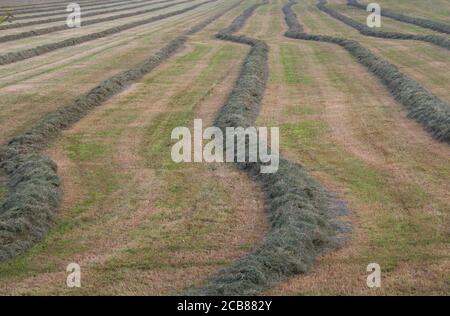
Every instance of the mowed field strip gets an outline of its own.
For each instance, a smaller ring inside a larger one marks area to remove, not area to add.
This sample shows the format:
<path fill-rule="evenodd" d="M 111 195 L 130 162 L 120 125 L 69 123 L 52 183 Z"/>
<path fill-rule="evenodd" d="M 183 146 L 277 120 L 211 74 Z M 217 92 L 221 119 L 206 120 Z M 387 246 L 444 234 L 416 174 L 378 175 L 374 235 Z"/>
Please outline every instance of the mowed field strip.
<path fill-rule="evenodd" d="M 178 37 L 204 21 L 209 22 L 187 34 L 175 51 L 142 76 L 126 84 L 61 132 L 51 136 L 52 142 L 39 145 L 38 153 L 49 157 L 56 164 L 62 199 L 47 235 L 14 257 L 0 263 L 0 294 L 101 294 L 105 295 L 218 294 L 264 294 L 287 295 L 322 294 L 447 294 L 450 289 L 449 225 L 450 199 L 450 146 L 437 140 L 412 119 L 379 78 L 339 45 L 285 37 L 288 27 L 283 10 L 289 0 L 180 1 L 85 1 L 90 11 L 115 10 L 107 14 L 89 17 L 86 21 L 168 5 L 173 6 L 156 11 L 37 36 L 0 43 L 0 56 L 109 29 L 198 5 L 194 8 L 147 24 L 0 67 L 0 144 L 26 132 L 47 114 L 69 105 L 108 78 L 130 69 L 159 52 Z M 172 128 L 191 125 L 197 117 L 209 126 L 226 122 L 280 127 L 282 163 L 280 177 L 259 177 L 228 164 L 211 163 L 175 164 L 170 157 Z M 450 52 L 443 47 L 420 41 L 368 37 L 317 8 L 317 0 L 300 0 L 291 6 L 305 33 L 341 37 L 357 42 L 414 80 L 445 103 L 450 102 Z M 383 0 L 381 4 L 395 10 L 448 24 L 448 18 L 432 4 L 429 11 L 418 2 Z M 339 219 L 352 226 L 348 240 L 338 248 L 327 237 L 333 218 L 338 201 L 344 201 L 350 211 Z M 383 17 L 381 31 L 413 34 L 449 36 L 429 29 Z M 377 290 L 366 287 L 366 265 L 372 262 L 382 265 L 383 286 Z M 364 24 L 366 12 L 347 6 L 345 0 L 329 0 L 327 6 Z M 82 288 L 66 288 L 66 266 L 73 261 L 82 266 Z M 18 12 L 48 14 L 64 8 L 61 2 L 49 2 L 41 5 L 18 7 Z M 242 121 L 227 118 L 237 97 L 249 92 Z M 63 25 L 63 21 L 0 30 L 0 37 L 35 29 Z M 0 154 L 0 203 L 7 201 L 9 182 Z M 261 64 L 261 52 L 267 52 L 267 70 L 253 76 L 254 82 L 238 81 L 251 74 L 252 66 Z M 450 10 L 448 0 L 436 0 L 436 5 Z M 0 225 L 0 246 L 10 241 L 2 231 Z M 284 196 L 279 190 L 305 197 L 297 201 L 293 195 Z M 331 201 L 321 190 L 334 193 Z M 295 174 L 294 181 L 282 173 Z M 313 205 L 311 213 L 301 214 Z M 294 235 L 288 223 L 297 230 Z"/>

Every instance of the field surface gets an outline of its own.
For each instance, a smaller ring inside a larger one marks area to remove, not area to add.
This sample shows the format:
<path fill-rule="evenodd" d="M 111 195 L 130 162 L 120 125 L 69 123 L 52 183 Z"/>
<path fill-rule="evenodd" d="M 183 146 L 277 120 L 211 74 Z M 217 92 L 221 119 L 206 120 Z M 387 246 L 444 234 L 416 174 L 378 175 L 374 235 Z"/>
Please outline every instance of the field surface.
<path fill-rule="evenodd" d="M 87 13 L 80 28 L 68 28 L 1 42 L 5 36 L 65 25 L 65 1 L 3 0 L 0 6 L 12 11 L 17 19 L 0 25 L 0 56 L 100 32 L 134 22 L 143 22 L 131 28 L 0 66 L 0 144 L 7 145 L 15 136 L 26 134 L 46 115 L 71 104 L 109 78 L 132 68 L 163 50 L 168 44 L 203 21 L 210 22 L 185 36 L 185 42 L 151 69 L 63 128 L 36 150 L 56 164 L 62 197 L 47 232 L 23 251 L 0 262 L 0 295 L 174 295 L 205 287 L 220 273 L 259 249 L 274 230 L 270 208 L 271 190 L 231 163 L 174 163 L 171 158 L 171 132 L 175 127 L 186 126 L 192 130 L 194 119 L 202 119 L 204 127 L 214 125 L 221 109 L 238 87 L 236 83 L 245 71 L 255 47 L 217 37 L 217 33 L 248 11 L 248 17 L 235 34 L 267 45 L 267 77 L 255 125 L 280 127 L 280 151 L 285 160 L 303 166 L 305 174 L 346 204 L 348 212 L 341 220 L 351 228 L 345 243 L 324 253 L 318 253 L 310 267 L 291 273 L 280 272 L 277 281 L 254 291 L 266 295 L 449 295 L 450 288 L 450 143 L 435 138 L 411 116 L 382 80 L 338 44 L 286 37 L 288 26 L 282 9 L 289 0 L 202 0 L 126 1 L 80 0 L 82 11 Z M 299 0 L 291 6 L 306 34 L 340 37 L 357 42 L 413 80 L 450 108 L 450 50 L 423 41 L 391 39 L 367 36 L 320 10 L 316 0 Z M 381 8 L 450 25 L 450 0 L 378 0 Z M 8 196 L 12 191 L 10 171 L 0 151 L 0 247 L 11 242 L 6 227 Z M 383 17 L 381 31 L 450 37 L 435 30 Z M 326 6 L 364 24 L 367 12 L 347 5 L 345 0 L 329 0 Z M 368 288 L 366 266 L 374 261 L 382 267 L 382 284 L 381 288 Z M 81 288 L 68 288 L 66 266 L 72 262 L 81 265 Z M 83 26 L 84 22 L 105 18 L 98 22 Z"/>

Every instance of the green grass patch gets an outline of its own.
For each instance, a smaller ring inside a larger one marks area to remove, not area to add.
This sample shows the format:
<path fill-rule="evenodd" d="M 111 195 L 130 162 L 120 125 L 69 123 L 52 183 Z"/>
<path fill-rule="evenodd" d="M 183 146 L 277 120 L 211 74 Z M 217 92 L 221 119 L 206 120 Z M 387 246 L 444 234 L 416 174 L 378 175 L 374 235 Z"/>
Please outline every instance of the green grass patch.
<path fill-rule="evenodd" d="M 293 45 L 284 44 L 280 46 L 281 64 L 282 62 L 285 83 L 292 84 L 307 84 L 311 83 L 311 77 L 304 71 L 302 71 L 302 61 L 300 58 L 297 47 Z"/>
<path fill-rule="evenodd" d="M 64 144 L 64 149 L 68 157 L 73 160 L 80 161 L 92 161 L 106 156 L 109 151 L 109 145 L 101 142 L 93 141 L 89 139 L 84 135 L 69 136 Z"/>
<path fill-rule="evenodd" d="M 189 69 L 193 67 L 196 63 L 205 58 L 206 55 L 210 52 L 212 48 L 204 44 L 199 44 L 195 43 L 193 48 L 190 52 L 177 58 L 174 64 L 168 69 L 163 70 L 158 73 L 150 78 L 144 81 L 144 84 L 166 83 L 169 84 L 174 82 L 174 78 L 184 73 Z"/>
<path fill-rule="evenodd" d="M 123 128 L 119 127 L 111 127 L 111 128 L 103 130 L 96 132 L 95 136 L 99 138 L 116 138 L 120 136 L 124 130 Z"/>
<path fill-rule="evenodd" d="M 285 110 L 287 115 L 292 116 L 298 116 L 302 117 L 306 115 L 310 115 L 317 114 L 321 111 L 316 107 L 299 103 L 299 104 L 292 106 L 289 107 Z"/>
<path fill-rule="evenodd" d="M 256 34 L 260 31 L 263 26 L 262 27 L 262 22 L 264 17 L 268 12 L 269 7 L 267 6 L 261 6 L 255 10 L 254 14 L 251 19 L 249 19 L 247 23 L 247 27 L 242 31 L 242 33 L 249 34 Z"/>
<path fill-rule="evenodd" d="M 175 63 L 177 65 L 170 68 L 174 70 L 179 70 L 177 66 L 181 65 L 182 65 L 187 62 L 190 62 L 197 61 L 203 58 L 207 53 L 211 51 L 212 47 L 202 44 L 196 44 L 193 50 L 177 59 Z M 165 73 L 165 75 L 172 75 L 174 74 L 170 71 Z"/>
<path fill-rule="evenodd" d="M 281 143 L 289 147 L 303 146 L 307 146 L 313 144 L 317 140 L 321 133 L 323 133 L 326 126 L 323 122 L 317 121 L 303 121 L 298 123 L 290 123 L 282 124 L 280 128 L 280 132 L 282 137 Z"/>
<path fill-rule="evenodd" d="M 383 271 L 388 272 L 394 270 L 401 263 L 418 264 L 430 264 L 438 262 L 444 258 L 435 254 L 436 247 L 443 249 L 450 243 L 450 237 L 441 230 L 437 230 L 436 227 L 443 226 L 445 219 L 444 215 L 439 216 L 423 214 L 414 214 L 414 216 L 399 214 L 392 210 L 392 212 L 384 212 L 377 216 L 377 229 L 371 231 L 370 237 L 372 242 L 372 249 L 366 253 L 367 257 L 376 257 L 378 263 L 383 267 Z"/>
<path fill-rule="evenodd" d="M 271 10 L 271 15 L 269 23 L 270 27 L 269 28 L 269 32 L 268 36 L 273 37 L 283 32 L 282 21 L 280 18 L 279 13 L 279 9 L 280 11 L 278 4 L 273 4 Z"/>
<path fill-rule="evenodd" d="M 171 170 L 176 169 L 178 165 L 171 158 L 171 148 L 176 141 L 172 141 L 170 137 L 171 136 L 171 132 L 175 127 L 186 126 L 193 118 L 193 112 L 176 112 L 174 113 L 165 113 L 160 115 L 147 127 L 144 141 L 141 146 L 141 155 L 146 156 L 146 166 L 155 169 L 160 169 Z"/>
<path fill-rule="evenodd" d="M 170 260 L 174 253 L 181 253 L 202 252 L 218 249 L 207 237 L 223 228 L 233 210 L 231 209 L 227 195 L 221 186 L 212 179 L 203 179 L 193 185 L 193 178 L 199 180 L 195 170 L 184 170 L 179 172 L 172 172 L 166 179 L 166 194 L 160 198 L 158 204 L 163 210 L 150 216 L 142 223 L 141 228 L 133 233 L 133 238 L 138 246 L 123 251 L 107 263 L 107 267 L 113 270 L 126 268 L 149 269 L 169 269 L 187 267 L 198 263 L 183 260 Z M 217 262 L 210 262 L 207 264 L 217 264 Z"/>

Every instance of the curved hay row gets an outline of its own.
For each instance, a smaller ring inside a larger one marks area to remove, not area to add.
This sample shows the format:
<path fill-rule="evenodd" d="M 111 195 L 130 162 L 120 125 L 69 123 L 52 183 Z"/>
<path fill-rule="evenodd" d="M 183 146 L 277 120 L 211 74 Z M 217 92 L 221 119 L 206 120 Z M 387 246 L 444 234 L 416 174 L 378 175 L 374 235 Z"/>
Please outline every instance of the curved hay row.
<path fill-rule="evenodd" d="M 450 34 L 450 25 L 430 20 L 422 18 L 409 16 L 405 15 L 383 8 L 381 12 L 381 15 L 403 22 L 419 26 L 443 33 Z M 358 0 L 348 0 L 347 4 L 366 11 L 366 5 L 359 3 Z"/>
<path fill-rule="evenodd" d="M 129 7 L 121 7 L 127 4 L 120 4 L 114 6 L 122 6 L 119 8 L 108 10 L 97 11 L 97 9 L 93 12 L 86 11 L 82 10 L 82 18 L 100 15 L 108 14 L 128 10 L 132 10 L 144 7 L 151 5 L 162 3 L 166 3 L 175 1 L 177 0 L 163 0 L 159 1 L 154 1 L 150 2 Z M 5 30 L 9 29 L 20 28 L 35 25 L 44 24 L 56 22 L 66 21 L 67 17 L 65 14 L 64 16 L 60 17 L 53 18 L 40 20 L 34 20 L 30 21 L 11 24 L 0 25 L 0 30 Z M 90 21 L 86 21 L 81 24 L 85 25 L 89 25 L 85 23 L 92 21 L 91 19 Z"/>
<path fill-rule="evenodd" d="M 126 18 L 144 14 L 162 10 L 168 8 L 179 5 L 191 2 L 191 0 L 185 0 L 179 2 L 168 4 L 161 6 L 143 10 L 131 12 L 110 16 L 89 20 L 83 22 L 82 25 L 85 26 Z M 33 30 L 4 36 L 0 36 L 0 43 L 8 42 L 25 38 L 43 35 L 45 34 L 72 29 L 65 24 L 60 25 L 38 29 Z M 162 1 L 165 2 L 171 2 L 175 0 L 170 0 L 168 1 Z"/>
<path fill-rule="evenodd" d="M 93 33 L 56 42 L 27 49 L 21 51 L 8 53 L 0 56 L 0 65 L 4 65 L 13 63 L 48 53 L 62 48 L 79 45 L 80 44 L 98 39 L 122 32 L 139 26 L 151 23 L 190 11 L 209 3 L 219 1 L 217 0 L 208 0 L 198 4 L 182 9 L 145 19 L 110 28 L 100 32 Z"/>
<path fill-rule="evenodd" d="M 297 39 L 320 41 L 337 44 L 344 48 L 362 64 L 368 68 L 373 73 L 385 84 L 395 98 L 406 107 L 409 117 L 414 119 L 418 122 L 437 139 L 445 142 L 450 143 L 450 105 L 436 97 L 417 82 L 399 71 L 397 67 L 378 57 L 369 50 L 354 40 L 323 35 L 312 35 L 304 33 L 302 27 L 299 23 L 296 15 L 292 10 L 292 6 L 298 2 L 290 0 L 290 3 L 286 5 L 283 9 L 289 29 L 284 36 Z"/>
<path fill-rule="evenodd" d="M 141 78 L 170 57 L 183 46 L 189 36 L 201 30 L 227 12 L 240 4 L 239 2 L 198 24 L 171 41 L 155 54 L 131 69 L 118 74 L 102 82 L 85 95 L 81 96 L 72 103 L 60 109 L 46 115 L 25 133 L 15 137 L 7 144 L 0 147 L 0 166 L 5 172 L 7 176 L 8 195 L 0 208 L 0 261 L 7 260 L 26 250 L 36 242 L 43 238 L 51 226 L 61 198 L 60 181 L 57 175 L 56 165 L 40 151 L 64 129 L 68 128 L 89 113 L 93 108 L 102 104 L 134 81 Z"/>
<path fill-rule="evenodd" d="M 421 41 L 428 42 L 440 47 L 450 50 L 450 40 L 443 36 L 437 35 L 425 35 L 407 34 L 396 32 L 386 32 L 374 30 L 363 24 L 358 22 L 347 16 L 342 14 L 331 8 L 327 7 L 327 0 L 319 0 L 317 7 L 322 11 L 326 13 L 336 19 L 357 30 L 362 34 L 368 36 L 391 39 L 410 40 L 416 40 Z"/>
<path fill-rule="evenodd" d="M 237 163 L 238 167 L 246 171 L 262 185 L 267 198 L 270 225 L 270 229 L 265 238 L 256 249 L 219 273 L 204 288 L 188 290 L 188 294 L 205 295 L 253 295 L 292 275 L 307 271 L 319 254 L 338 245 L 342 242 L 345 227 L 334 219 L 338 213 L 346 214 L 346 205 L 339 201 L 306 174 L 304 168 L 281 157 L 278 173 L 264 174 L 259 173 L 260 163 Z M 229 27 L 221 31 L 216 35 L 219 39 L 252 46 L 242 67 L 240 75 L 230 96 L 216 119 L 216 126 L 224 129 L 228 127 L 246 127 L 253 126 L 265 91 L 268 69 L 268 47 L 264 41 L 242 36 L 234 36 L 233 33 L 239 30 L 260 4 L 256 4 L 243 12 Z"/>

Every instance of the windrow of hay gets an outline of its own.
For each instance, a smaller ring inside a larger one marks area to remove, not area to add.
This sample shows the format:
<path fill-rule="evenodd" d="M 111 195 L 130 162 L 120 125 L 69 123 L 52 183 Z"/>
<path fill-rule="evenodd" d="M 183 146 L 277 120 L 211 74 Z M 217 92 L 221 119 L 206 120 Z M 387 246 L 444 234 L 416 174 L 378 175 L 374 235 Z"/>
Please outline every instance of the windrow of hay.
<path fill-rule="evenodd" d="M 307 175 L 303 167 L 281 158 L 278 172 L 271 174 L 263 174 L 259 172 L 261 167 L 261 163 L 237 163 L 239 168 L 249 173 L 251 177 L 261 184 L 266 195 L 270 229 L 265 238 L 253 251 L 221 271 L 202 288 L 188 289 L 187 294 L 204 295 L 252 295 L 270 287 L 290 276 L 307 271 L 318 255 L 341 244 L 349 228 L 336 220 L 337 216 L 347 213 L 346 206 Z M 231 35 L 241 28 L 257 7 L 268 2 L 264 1 L 249 8 L 233 21 L 231 25 L 217 34 L 218 39 L 249 45 L 251 49 L 244 62 L 240 75 L 230 96 L 216 119 L 216 125 L 224 130 L 228 127 L 253 127 L 265 92 L 268 72 L 268 47 L 264 41 L 242 36 Z"/>
<path fill-rule="evenodd" d="M 171 12 L 163 14 L 146 19 L 133 22 L 110 28 L 103 31 L 89 34 L 82 36 L 70 38 L 65 40 L 48 44 L 35 47 L 36 48 L 26 49 L 21 51 L 8 53 L 0 56 L 0 65 L 4 65 L 13 63 L 41 55 L 63 48 L 77 45 L 119 33 L 139 26 L 151 23 L 190 11 L 206 4 L 218 1 L 219 0 L 208 0 L 189 7 Z"/>
<path fill-rule="evenodd" d="M 283 9 L 285 13 L 285 19 L 289 29 L 284 35 L 291 38 L 306 40 L 320 41 L 337 44 L 345 49 L 379 78 L 387 87 L 395 98 L 407 108 L 408 117 L 415 119 L 418 122 L 437 139 L 445 142 L 450 143 L 450 104 L 441 100 L 423 87 L 417 82 L 401 72 L 397 67 L 380 58 L 375 55 L 368 49 L 364 47 L 356 41 L 343 38 L 323 35 L 312 35 L 304 33 L 299 25 L 298 19 L 292 8 L 296 1 L 291 0 Z M 327 1 L 321 1 L 322 4 Z"/>
<path fill-rule="evenodd" d="M 83 22 L 83 26 L 86 26 L 121 19 L 153 12 L 158 11 L 182 4 L 192 2 L 191 0 L 186 0 L 178 2 L 169 4 L 144 10 L 137 11 L 110 16 L 96 19 L 88 20 Z M 0 36 L 0 43 L 12 41 L 35 36 L 38 36 L 55 32 L 73 29 L 65 24 L 59 25 L 45 28 L 37 29 L 29 31 L 13 34 L 2 36 Z M 164 2 L 172 2 L 172 0 Z M 83 14 L 83 19 L 85 16 Z"/>
<path fill-rule="evenodd" d="M 402 14 L 396 12 L 389 9 L 383 8 L 381 12 L 381 15 L 403 22 L 419 26 L 443 33 L 450 34 L 450 25 L 418 17 L 409 16 Z M 367 5 L 362 4 L 357 1 L 359 0 L 348 0 L 347 5 L 356 7 L 360 9 L 366 10 Z"/>
<path fill-rule="evenodd" d="M 154 55 L 129 70 L 122 72 L 102 82 L 96 87 L 70 104 L 46 115 L 30 129 L 22 134 L 15 137 L 6 144 L 0 147 L 0 166 L 7 176 L 7 186 L 9 191 L 4 203 L 0 206 L 0 261 L 9 259 L 25 251 L 36 242 L 43 238 L 51 226 L 61 198 L 60 181 L 57 175 L 57 167 L 52 161 L 41 153 L 42 149 L 65 129 L 71 126 L 85 116 L 94 108 L 102 104 L 111 97 L 120 92 L 131 83 L 141 78 L 166 60 L 182 47 L 190 35 L 201 30 L 230 10 L 238 6 L 242 2 L 237 2 L 228 8 L 198 24 L 171 41 Z"/>
<path fill-rule="evenodd" d="M 349 17 L 340 13 L 333 9 L 327 6 L 327 0 L 319 0 L 317 7 L 324 12 L 336 19 L 357 30 L 362 34 L 368 36 L 383 38 L 393 39 L 408 40 L 416 40 L 421 41 L 428 42 L 443 48 L 450 50 L 450 40 L 444 36 L 436 35 L 425 35 L 407 34 L 396 32 L 387 32 L 379 31 L 372 29 L 365 25 L 356 21 Z"/>
<path fill-rule="evenodd" d="M 82 18 L 84 19 L 88 17 L 107 14 L 124 11 L 132 10 L 137 9 L 151 5 L 162 3 L 167 3 L 172 2 L 177 0 L 163 0 L 157 1 L 137 5 L 124 8 L 122 7 L 114 9 L 97 11 L 100 9 L 97 9 L 93 12 L 86 11 L 82 10 Z M 12 29 L 41 24 L 44 24 L 56 22 L 66 21 L 67 17 L 66 15 L 58 17 L 49 19 L 37 20 L 32 20 L 32 21 L 16 23 L 12 24 L 0 25 L 0 30 Z M 90 22 L 95 20 L 89 20 L 82 23 L 84 25 L 88 25 L 93 23 Z M 117 6 L 122 6 L 125 4 L 114 5 Z M 53 15 L 62 15 L 60 13 Z"/>

